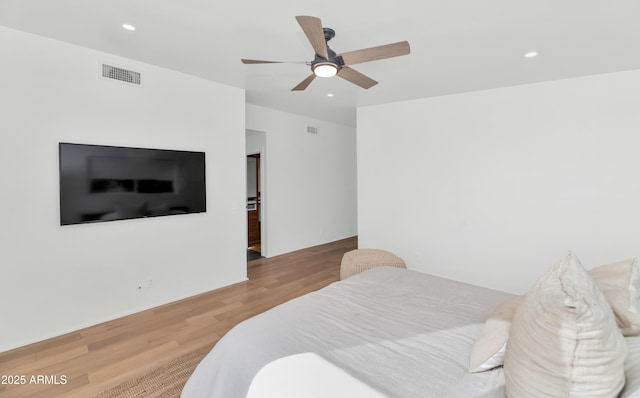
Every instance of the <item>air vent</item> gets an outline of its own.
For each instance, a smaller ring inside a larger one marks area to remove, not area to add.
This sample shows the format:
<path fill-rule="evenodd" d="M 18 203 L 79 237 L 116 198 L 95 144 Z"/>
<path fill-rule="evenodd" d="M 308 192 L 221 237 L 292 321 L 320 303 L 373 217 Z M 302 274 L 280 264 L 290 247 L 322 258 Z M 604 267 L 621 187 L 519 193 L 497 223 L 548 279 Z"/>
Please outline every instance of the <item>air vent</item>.
<path fill-rule="evenodd" d="M 307 128 L 307 133 L 314 134 L 318 134 L 318 129 L 317 127 L 309 126 Z"/>
<path fill-rule="evenodd" d="M 102 66 L 102 76 L 105 78 L 119 81 L 130 84 L 137 85 L 141 85 L 141 73 L 137 72 L 104 64 Z"/>

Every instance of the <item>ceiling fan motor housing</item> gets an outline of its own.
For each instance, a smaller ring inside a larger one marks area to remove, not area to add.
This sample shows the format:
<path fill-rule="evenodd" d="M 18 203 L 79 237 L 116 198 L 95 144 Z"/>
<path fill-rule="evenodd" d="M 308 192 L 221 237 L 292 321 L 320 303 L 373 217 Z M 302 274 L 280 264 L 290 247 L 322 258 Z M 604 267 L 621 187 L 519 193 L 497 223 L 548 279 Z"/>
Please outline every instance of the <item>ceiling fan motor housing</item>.
<path fill-rule="evenodd" d="M 316 53 L 314 59 L 311 63 L 311 65 L 313 65 L 320 62 L 328 62 L 333 63 L 339 66 L 343 66 L 344 62 L 341 56 L 337 56 L 335 52 L 328 47 L 327 46 L 327 51 L 330 59 L 326 59 L 322 56 Z"/>

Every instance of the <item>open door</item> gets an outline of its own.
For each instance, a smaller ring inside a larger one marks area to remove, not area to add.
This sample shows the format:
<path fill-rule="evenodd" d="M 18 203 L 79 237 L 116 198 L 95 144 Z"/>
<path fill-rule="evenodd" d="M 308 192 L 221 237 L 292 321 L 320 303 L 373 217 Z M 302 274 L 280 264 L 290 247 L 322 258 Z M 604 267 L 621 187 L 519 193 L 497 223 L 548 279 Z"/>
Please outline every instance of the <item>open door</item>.
<path fill-rule="evenodd" d="M 260 154 L 247 155 L 247 223 L 248 239 L 247 243 L 248 253 L 248 260 L 261 257 L 261 203 L 260 180 Z"/>

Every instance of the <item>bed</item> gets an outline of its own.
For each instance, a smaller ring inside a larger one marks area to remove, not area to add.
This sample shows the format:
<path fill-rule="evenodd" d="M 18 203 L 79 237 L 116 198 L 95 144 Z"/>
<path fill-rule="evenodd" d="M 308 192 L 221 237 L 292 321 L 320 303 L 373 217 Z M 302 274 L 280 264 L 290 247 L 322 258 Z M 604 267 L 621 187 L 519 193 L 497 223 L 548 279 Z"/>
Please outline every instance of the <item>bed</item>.
<path fill-rule="evenodd" d="M 504 397 L 504 379 L 500 371 L 472 374 L 468 372 L 469 352 L 487 317 L 497 304 L 511 298 L 510 294 L 445 279 L 419 272 L 391 267 L 377 267 L 286 303 L 239 324 L 220 340 L 210 354 L 200 363 L 183 390 L 182 398 L 211 397 L 230 398 L 247 396 L 254 380 L 265 380 L 259 373 L 288 359 L 295 362 L 282 365 L 282 369 L 301 369 L 296 362 L 314 365 L 321 371 L 333 376 L 314 387 L 289 372 L 282 384 L 299 383 L 301 390 L 308 386 L 305 396 L 323 396 L 317 387 L 333 388 L 337 373 L 341 375 L 340 390 L 369 386 L 371 395 L 375 393 L 390 397 Z M 261 387 L 255 383 L 250 394 L 257 397 L 269 386 Z"/>
<path fill-rule="evenodd" d="M 498 305 L 515 297 L 511 294 L 395 267 L 377 267 L 283 304 L 239 324 L 226 334 L 196 368 L 183 389 L 182 398 L 350 397 L 455 398 L 506 398 L 503 367 L 476 373 L 469 372 L 470 352 L 488 317 Z M 632 368 L 627 369 L 628 374 L 640 373 L 637 354 Z M 640 337 L 631 342 L 640 350 Z M 630 391 L 620 396 L 632 397 Z"/>

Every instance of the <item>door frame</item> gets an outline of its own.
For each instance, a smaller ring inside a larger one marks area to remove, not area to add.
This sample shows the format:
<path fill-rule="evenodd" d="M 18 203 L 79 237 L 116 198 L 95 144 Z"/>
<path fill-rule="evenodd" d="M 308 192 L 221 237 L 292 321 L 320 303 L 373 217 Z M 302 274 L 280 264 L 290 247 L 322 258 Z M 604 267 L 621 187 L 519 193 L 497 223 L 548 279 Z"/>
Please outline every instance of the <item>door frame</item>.
<path fill-rule="evenodd" d="M 267 230 L 268 216 L 267 212 L 268 206 L 268 178 L 267 171 L 268 161 L 266 151 L 266 141 L 267 137 L 266 132 L 257 130 L 246 129 L 246 136 L 259 136 L 259 145 L 248 145 L 245 154 L 246 156 L 255 155 L 260 155 L 259 181 L 260 195 L 260 206 L 259 210 L 261 245 L 261 255 L 264 257 L 268 257 L 268 237 Z M 245 217 L 245 228 L 247 224 L 247 221 Z M 246 173 L 245 171 L 245 185 L 246 183 Z M 248 238 L 247 236 L 246 242 L 248 242 Z"/>
<path fill-rule="evenodd" d="M 261 215 L 262 211 L 262 188 L 261 168 L 262 170 L 261 161 L 261 153 L 255 153 L 246 155 L 247 161 L 251 158 L 255 159 L 255 188 L 255 203 L 258 220 L 259 235 L 260 239 L 259 240 L 261 248 L 262 246 L 262 219 Z M 247 180 L 249 175 L 249 168 L 247 165 Z M 251 244 L 247 238 L 247 245 L 249 248 Z M 247 210 L 247 218 L 249 218 L 249 210 Z M 247 188 L 249 185 L 249 181 L 247 181 Z M 249 195 L 247 195 L 247 200 L 249 199 Z M 260 251 L 262 252 L 262 247 Z"/>

